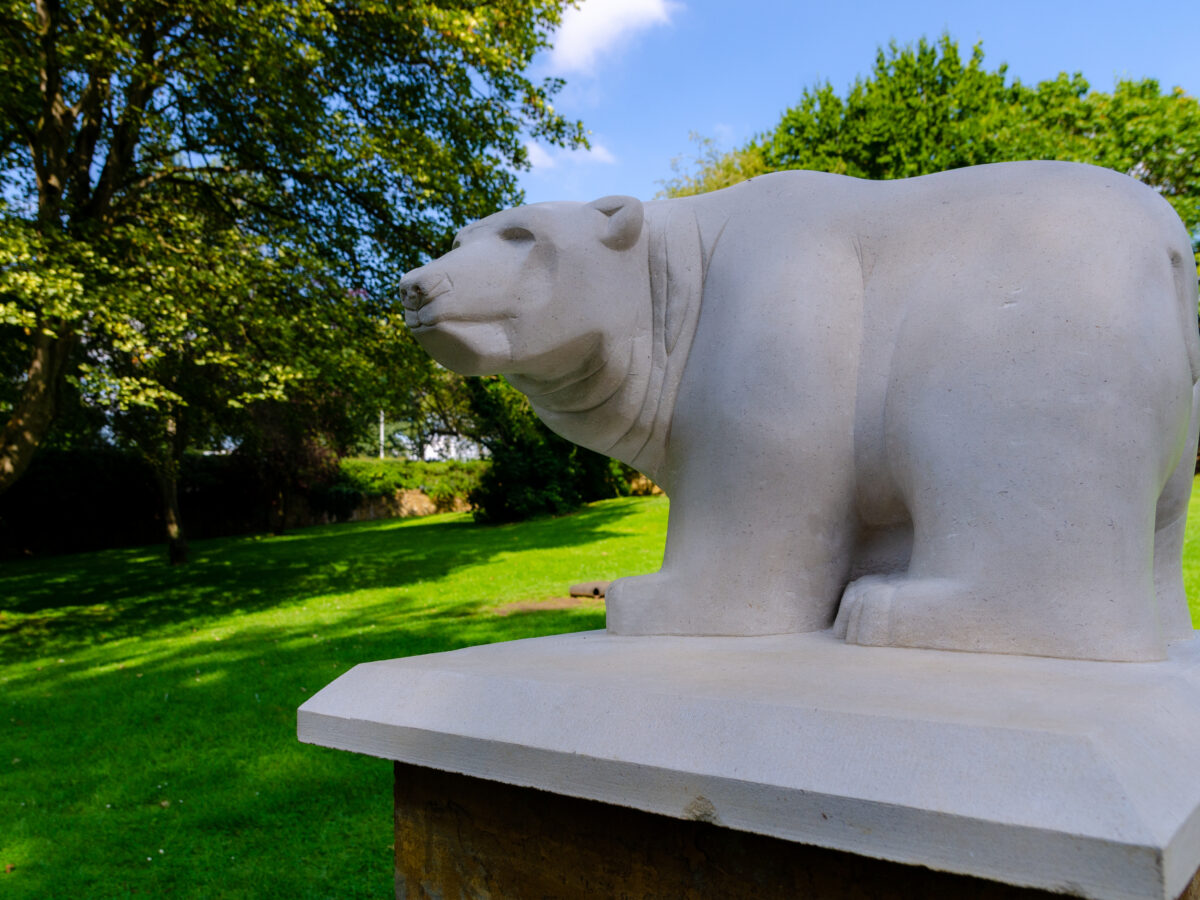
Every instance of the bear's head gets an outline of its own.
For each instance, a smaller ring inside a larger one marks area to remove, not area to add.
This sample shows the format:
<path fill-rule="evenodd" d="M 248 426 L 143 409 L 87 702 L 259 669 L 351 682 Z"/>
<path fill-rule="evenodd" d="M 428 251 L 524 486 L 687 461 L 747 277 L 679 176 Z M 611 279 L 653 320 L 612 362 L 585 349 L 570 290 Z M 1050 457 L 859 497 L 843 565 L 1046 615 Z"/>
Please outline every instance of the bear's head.
<path fill-rule="evenodd" d="M 420 343 L 440 364 L 467 375 L 501 374 L 551 380 L 605 356 L 637 317 L 636 304 L 649 294 L 643 204 L 632 197 L 612 196 L 588 204 L 563 202 L 541 203 L 500 212 L 465 227 L 457 236 L 451 252 L 405 275 L 400 285 L 406 322 Z"/>

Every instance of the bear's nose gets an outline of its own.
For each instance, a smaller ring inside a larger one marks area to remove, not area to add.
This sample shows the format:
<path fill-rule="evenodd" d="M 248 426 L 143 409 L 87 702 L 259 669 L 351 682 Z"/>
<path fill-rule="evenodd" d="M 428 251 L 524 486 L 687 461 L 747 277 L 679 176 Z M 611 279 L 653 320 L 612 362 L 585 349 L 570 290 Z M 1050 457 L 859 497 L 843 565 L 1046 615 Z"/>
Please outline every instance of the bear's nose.
<path fill-rule="evenodd" d="M 451 290 L 452 284 L 447 274 L 443 272 L 428 273 L 421 268 L 407 274 L 401 281 L 399 287 L 403 306 L 408 310 L 416 311 L 437 297 Z"/>

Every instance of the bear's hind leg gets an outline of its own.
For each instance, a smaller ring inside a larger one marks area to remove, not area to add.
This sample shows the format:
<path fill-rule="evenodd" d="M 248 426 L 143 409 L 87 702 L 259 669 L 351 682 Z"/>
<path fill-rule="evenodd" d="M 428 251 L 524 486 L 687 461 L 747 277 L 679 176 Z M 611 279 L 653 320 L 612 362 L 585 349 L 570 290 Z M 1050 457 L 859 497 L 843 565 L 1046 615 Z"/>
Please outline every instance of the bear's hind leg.
<path fill-rule="evenodd" d="M 845 589 L 834 631 L 851 643 L 1112 660 L 1150 660 L 1163 658 L 1164 649 L 1154 602 L 1153 553 L 1153 487 L 1148 483 L 1130 493 L 1147 499 L 1089 496 L 1088 475 L 1075 474 L 1082 481 L 1041 492 L 1032 485 L 1021 485 L 1016 472 L 1005 488 L 985 477 L 977 493 L 962 485 L 923 485 L 914 514 L 916 533 L 912 562 L 906 573 L 858 578 Z"/>
<path fill-rule="evenodd" d="M 1155 660 L 1166 654 L 1155 596 L 1155 570 L 1165 571 L 1180 537 L 1163 511 L 1178 511 L 1179 501 L 1158 502 L 1187 430 L 1192 391 L 1183 369 L 1162 362 L 1155 368 L 1137 364 L 1179 337 L 1140 324 L 1066 334 L 1035 309 L 1009 346 L 995 336 L 1014 333 L 999 317 L 1021 313 L 1016 305 L 951 322 L 956 334 L 941 333 L 936 322 L 908 322 L 924 330 L 922 346 L 906 348 L 890 383 L 885 418 L 888 465 L 913 518 L 914 550 L 907 573 L 856 580 L 846 589 L 836 629 L 855 643 L 1107 660 Z M 1155 562 L 1156 507 L 1161 522 L 1159 564 Z M 1097 345 L 1068 349 L 1085 337 Z"/>

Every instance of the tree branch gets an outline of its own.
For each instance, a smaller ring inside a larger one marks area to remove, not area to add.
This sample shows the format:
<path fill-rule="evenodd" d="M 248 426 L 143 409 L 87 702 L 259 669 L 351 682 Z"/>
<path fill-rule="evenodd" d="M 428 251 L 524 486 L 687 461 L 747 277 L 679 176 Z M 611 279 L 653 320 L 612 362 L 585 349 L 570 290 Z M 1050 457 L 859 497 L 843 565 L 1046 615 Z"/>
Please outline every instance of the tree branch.
<path fill-rule="evenodd" d="M 192 185 L 202 183 L 182 176 L 207 174 L 205 175 L 248 173 L 252 170 L 231 166 L 215 166 L 207 165 L 190 167 L 180 166 L 169 166 L 158 169 L 144 176 L 136 181 L 130 182 L 123 186 L 123 190 L 135 195 L 143 191 L 154 184 L 164 180 L 169 180 L 177 184 Z"/>
<path fill-rule="evenodd" d="M 102 132 L 104 113 L 111 83 L 111 73 L 95 67 L 89 74 L 88 82 L 71 112 L 79 122 L 79 127 L 70 156 L 71 180 L 71 194 L 76 206 L 82 205 L 91 190 L 90 174 L 96 146 Z"/>
<path fill-rule="evenodd" d="M 66 133 L 70 128 L 69 113 L 62 99 L 62 75 L 59 64 L 57 43 L 60 9 L 59 0 L 36 0 L 38 20 L 38 41 L 40 49 L 39 81 L 42 103 L 37 131 L 31 148 L 34 152 L 39 198 L 38 220 L 42 229 L 57 223 L 65 178 Z"/>
<path fill-rule="evenodd" d="M 138 63 L 124 93 L 124 105 L 114 131 L 109 151 L 91 198 L 83 209 L 84 217 L 103 220 L 109 217 L 114 195 L 127 178 L 139 139 L 146 108 L 159 84 L 160 75 L 155 65 L 157 35 L 149 23 L 144 23 L 139 36 Z"/>

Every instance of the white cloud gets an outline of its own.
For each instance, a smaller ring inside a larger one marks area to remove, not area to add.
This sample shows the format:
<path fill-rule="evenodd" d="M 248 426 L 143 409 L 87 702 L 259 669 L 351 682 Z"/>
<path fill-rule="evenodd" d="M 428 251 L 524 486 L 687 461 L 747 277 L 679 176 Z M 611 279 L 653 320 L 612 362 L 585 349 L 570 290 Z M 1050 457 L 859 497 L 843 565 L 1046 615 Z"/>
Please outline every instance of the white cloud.
<path fill-rule="evenodd" d="M 545 149 L 535 142 L 530 141 L 525 144 L 525 148 L 528 154 L 531 165 L 536 169 L 547 169 L 555 167 L 556 162 L 553 156 Z"/>
<path fill-rule="evenodd" d="M 590 162 L 604 164 L 614 164 L 618 161 L 608 148 L 601 144 L 597 143 L 593 143 L 589 151 L 583 154 L 586 162 Z"/>
<path fill-rule="evenodd" d="M 675 0 L 584 0 L 579 6 L 569 8 L 564 12 L 561 25 L 553 38 L 554 46 L 550 55 L 550 66 L 558 73 L 577 72 L 589 74 L 594 70 L 598 58 L 610 51 L 620 49 L 620 44 L 635 33 L 660 25 L 669 24 L 672 15 L 681 5 Z"/>
<path fill-rule="evenodd" d="M 556 148 L 547 149 L 530 140 L 525 146 L 534 170 L 546 170 L 558 167 L 561 162 L 572 165 L 589 164 L 597 164 L 608 165 L 615 164 L 617 160 L 613 153 L 602 144 L 593 140 L 590 150 L 572 151 Z"/>

